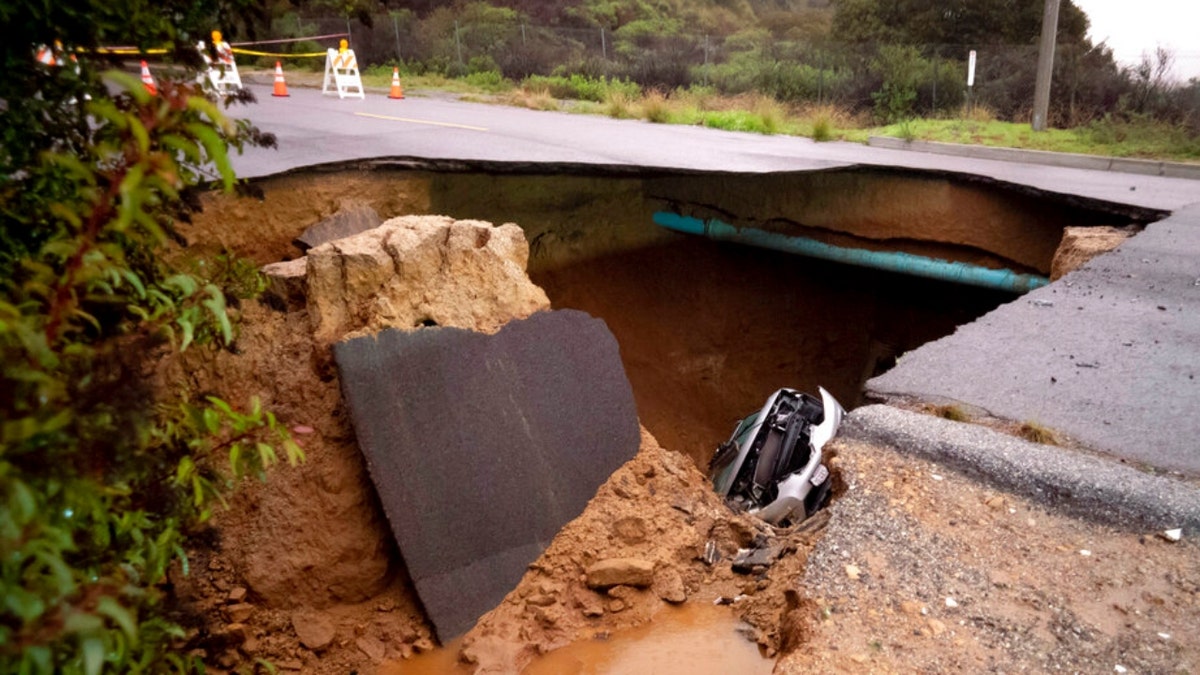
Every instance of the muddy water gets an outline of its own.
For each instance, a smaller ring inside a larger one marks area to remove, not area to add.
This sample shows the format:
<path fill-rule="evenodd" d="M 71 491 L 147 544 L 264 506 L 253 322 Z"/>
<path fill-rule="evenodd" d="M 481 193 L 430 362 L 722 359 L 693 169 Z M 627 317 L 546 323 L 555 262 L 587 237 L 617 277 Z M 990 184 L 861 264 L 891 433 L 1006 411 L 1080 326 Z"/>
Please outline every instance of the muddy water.
<path fill-rule="evenodd" d="M 769 675 L 775 663 L 760 654 L 756 645 L 738 631 L 740 623 L 728 608 L 696 603 L 690 603 L 678 608 L 668 607 L 655 616 L 650 623 L 636 628 L 577 642 L 538 658 L 522 671 L 523 675 L 641 675 L 649 673 L 687 673 L 691 675 Z M 438 675 L 470 672 L 470 668 L 456 661 L 457 645 L 452 643 L 444 649 L 405 661 L 386 664 L 380 669 L 380 675 Z"/>

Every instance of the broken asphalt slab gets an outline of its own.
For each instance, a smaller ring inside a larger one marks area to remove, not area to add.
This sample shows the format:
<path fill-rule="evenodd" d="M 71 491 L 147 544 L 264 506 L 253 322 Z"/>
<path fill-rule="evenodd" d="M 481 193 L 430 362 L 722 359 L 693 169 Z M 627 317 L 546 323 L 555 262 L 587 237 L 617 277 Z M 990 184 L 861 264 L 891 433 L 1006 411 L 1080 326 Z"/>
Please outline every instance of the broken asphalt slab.
<path fill-rule="evenodd" d="M 469 629 L 482 614 L 499 604 L 562 527 L 581 513 L 600 485 L 639 450 L 640 432 L 632 392 L 621 362 L 616 341 L 603 322 L 580 311 L 537 312 L 528 319 L 510 322 L 493 336 L 454 328 L 427 328 L 409 332 L 392 329 L 335 344 L 334 353 L 357 439 L 409 573 L 440 640 L 444 642 Z"/>
<path fill-rule="evenodd" d="M 353 203 L 345 205 L 332 215 L 310 226 L 298 237 L 292 243 L 305 252 L 322 244 L 353 236 L 377 227 L 384 221 L 370 205 Z"/>
<path fill-rule="evenodd" d="M 1200 533 L 1200 488 L 1179 479 L 1152 475 L 1108 459 L 1058 447 L 1036 444 L 981 426 L 953 421 L 884 405 L 872 405 L 853 410 L 844 421 L 838 435 L 924 457 L 1001 488 L 1075 515 L 1120 527 L 1159 531 L 1182 527 L 1187 534 Z"/>
<path fill-rule="evenodd" d="M 1137 463 L 1200 477 L 1200 327 L 1200 267 L 1196 263 L 1200 244 L 1200 205 L 1192 205 L 1152 225 L 1111 252 L 1098 257 L 1050 285 L 1020 297 L 945 337 L 905 354 L 892 370 L 867 382 L 868 395 L 885 400 L 896 397 L 979 408 L 998 418 L 1036 423 L 1064 433 L 1088 447 Z"/>

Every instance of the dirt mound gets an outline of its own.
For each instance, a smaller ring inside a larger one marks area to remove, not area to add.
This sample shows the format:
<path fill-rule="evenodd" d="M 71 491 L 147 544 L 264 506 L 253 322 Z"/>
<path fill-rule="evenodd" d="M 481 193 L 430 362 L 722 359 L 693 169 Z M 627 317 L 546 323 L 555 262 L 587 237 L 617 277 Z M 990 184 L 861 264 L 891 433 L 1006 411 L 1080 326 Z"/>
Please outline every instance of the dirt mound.
<path fill-rule="evenodd" d="M 770 655 L 780 648 L 779 618 L 786 605 L 786 593 L 802 570 L 814 532 L 825 519 L 817 519 L 804 528 L 778 530 L 751 516 L 733 513 L 710 487 L 707 480 L 683 454 L 663 449 L 644 428 L 638 455 L 611 476 L 588 505 L 583 514 L 563 528 L 517 586 L 499 606 L 484 616 L 463 640 L 460 656 L 480 673 L 517 673 L 535 656 L 581 640 L 646 623 L 667 605 L 685 602 L 728 603 L 757 630 L 757 639 Z M 740 551 L 762 549 L 767 563 L 734 565 Z"/>

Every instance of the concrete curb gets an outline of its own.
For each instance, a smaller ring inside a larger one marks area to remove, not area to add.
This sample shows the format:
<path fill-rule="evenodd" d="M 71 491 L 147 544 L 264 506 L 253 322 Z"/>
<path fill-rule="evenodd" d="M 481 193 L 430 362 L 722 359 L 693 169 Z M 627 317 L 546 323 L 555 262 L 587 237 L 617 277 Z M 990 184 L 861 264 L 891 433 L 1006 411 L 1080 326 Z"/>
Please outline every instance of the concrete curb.
<path fill-rule="evenodd" d="M 1200 165 L 1151 160 L 1133 159 L 1021 149 L 992 147 L 925 141 L 907 141 L 899 138 L 872 136 L 868 139 L 868 146 L 888 149 L 914 151 L 979 159 L 986 159 L 1061 167 L 1200 180 Z"/>
<path fill-rule="evenodd" d="M 888 447 L 942 463 L 991 484 L 1075 515 L 1126 529 L 1143 529 L 1155 532 L 1183 527 L 1186 536 L 1200 534 L 1200 489 L 1181 480 L 1147 474 L 1116 462 L 1056 447 L 1034 444 L 984 427 L 962 423 L 882 405 L 872 405 L 852 410 L 842 425 L 839 435 Z"/>

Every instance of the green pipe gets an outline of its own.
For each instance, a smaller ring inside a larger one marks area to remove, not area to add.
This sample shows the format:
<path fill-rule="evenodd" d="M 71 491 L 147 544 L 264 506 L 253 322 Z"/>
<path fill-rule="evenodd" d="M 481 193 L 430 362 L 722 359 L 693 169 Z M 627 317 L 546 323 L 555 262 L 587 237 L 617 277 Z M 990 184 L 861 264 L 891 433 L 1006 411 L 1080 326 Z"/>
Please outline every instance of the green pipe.
<path fill-rule="evenodd" d="M 910 275 L 1018 293 L 1023 293 L 1046 285 L 1050 282 L 1046 277 L 921 256 L 902 252 L 880 251 L 835 246 L 806 237 L 788 235 L 751 228 L 739 228 L 715 219 L 705 220 L 661 211 L 654 214 L 653 221 L 662 227 L 685 233 L 705 236 L 713 239 L 745 244 L 843 263 Z"/>

